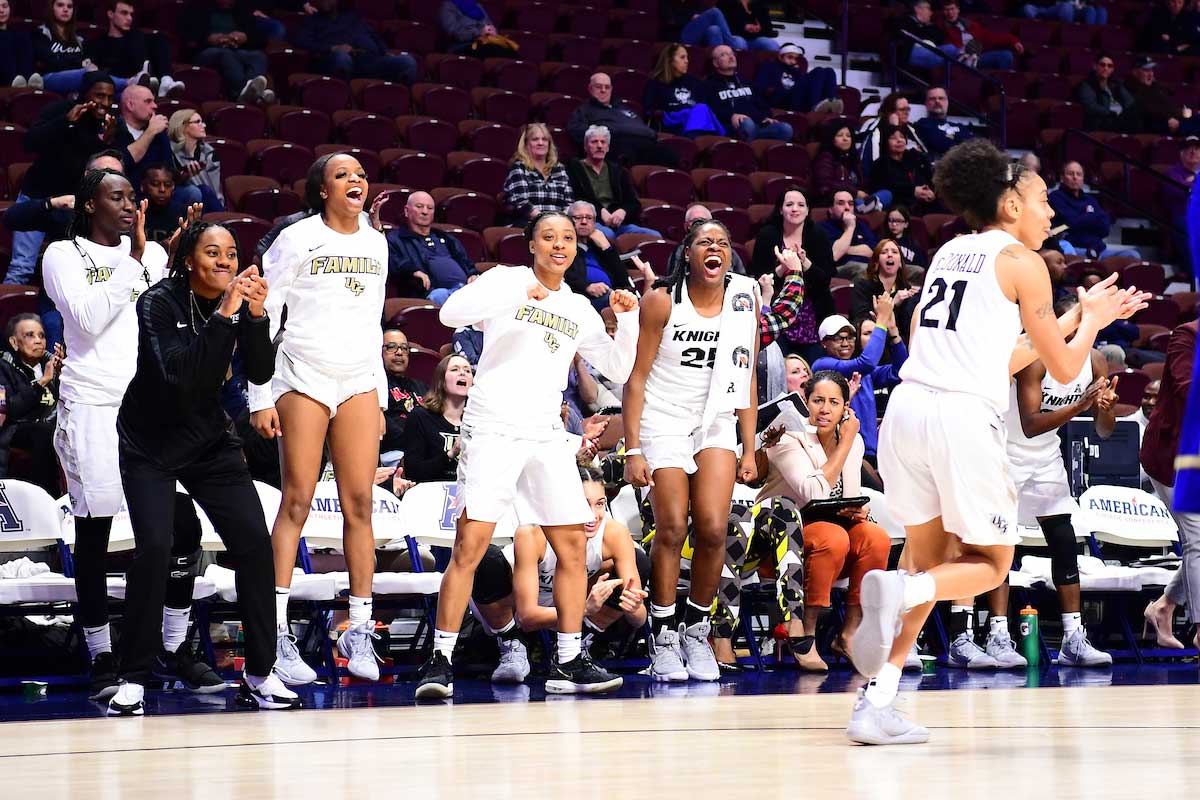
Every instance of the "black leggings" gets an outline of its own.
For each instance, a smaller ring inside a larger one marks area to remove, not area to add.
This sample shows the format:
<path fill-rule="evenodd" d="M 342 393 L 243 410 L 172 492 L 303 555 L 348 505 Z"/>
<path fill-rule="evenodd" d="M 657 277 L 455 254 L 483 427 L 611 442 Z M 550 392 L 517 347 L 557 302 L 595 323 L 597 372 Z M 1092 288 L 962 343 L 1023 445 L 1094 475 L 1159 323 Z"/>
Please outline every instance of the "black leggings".
<path fill-rule="evenodd" d="M 112 522 L 112 517 L 75 517 L 75 582 L 78 601 L 78 620 L 82 627 L 96 627 L 109 623 L 106 580 L 107 570 L 106 561 Z M 174 536 L 171 551 L 171 565 L 165 592 L 165 605 L 174 608 L 187 608 L 191 605 L 201 534 L 200 524 L 191 501 L 186 495 L 175 493 L 174 516 Z"/>
<path fill-rule="evenodd" d="M 228 437 L 184 466 L 166 470 L 121 444 L 120 453 L 121 476 L 136 543 L 134 560 L 128 571 L 126 616 L 121 643 L 121 677 L 134 683 L 147 683 L 152 660 L 161 648 L 161 616 L 171 564 L 175 512 L 174 487 L 178 480 L 210 519 L 235 564 L 238 601 L 246 635 L 246 674 L 265 677 L 274 665 L 276 641 L 272 547 L 261 504 L 237 442 Z"/>
<path fill-rule="evenodd" d="M 501 601 L 513 594 L 513 571 L 501 549 L 495 545 L 489 545 L 475 572 L 471 598 L 476 604 L 485 605 Z M 641 548 L 634 546 L 635 559 L 641 585 L 644 587 L 649 585 L 651 563 L 649 555 Z M 589 589 L 591 576 L 589 576 Z"/>

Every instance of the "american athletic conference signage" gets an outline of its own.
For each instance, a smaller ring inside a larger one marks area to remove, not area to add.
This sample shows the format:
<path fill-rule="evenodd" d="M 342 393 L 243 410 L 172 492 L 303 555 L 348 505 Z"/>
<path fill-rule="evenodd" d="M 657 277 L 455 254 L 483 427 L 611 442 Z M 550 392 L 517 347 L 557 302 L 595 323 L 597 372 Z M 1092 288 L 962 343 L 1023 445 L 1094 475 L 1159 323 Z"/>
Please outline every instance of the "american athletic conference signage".
<path fill-rule="evenodd" d="M 1165 505 L 1155 496 L 1139 490 L 1124 487 L 1102 485 L 1089 488 L 1079 499 L 1079 511 L 1073 515 L 1072 522 L 1077 531 L 1086 531 L 1090 533 L 1105 532 L 1138 543 L 1159 540 L 1176 541 L 1178 533 L 1176 523 Z"/>

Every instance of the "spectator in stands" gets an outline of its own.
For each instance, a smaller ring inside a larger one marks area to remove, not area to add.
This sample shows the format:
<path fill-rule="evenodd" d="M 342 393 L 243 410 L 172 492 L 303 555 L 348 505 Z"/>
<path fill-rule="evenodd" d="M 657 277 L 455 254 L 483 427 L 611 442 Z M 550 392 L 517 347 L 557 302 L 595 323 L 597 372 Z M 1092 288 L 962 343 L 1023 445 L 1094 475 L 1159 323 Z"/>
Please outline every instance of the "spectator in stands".
<path fill-rule="evenodd" d="M 42 88 L 40 75 L 34 76 L 34 52 L 32 38 L 29 31 L 12 24 L 12 10 L 9 0 L 0 0 L 0 87 L 11 85 L 15 87 L 28 86 L 30 78 L 38 78 L 32 88 Z"/>
<path fill-rule="evenodd" d="M 407 375 L 411 348 L 406 334 L 398 328 L 386 328 L 383 335 L 382 357 L 388 384 L 388 407 L 384 410 L 385 432 L 380 444 L 381 462 L 384 466 L 395 466 L 403 456 L 403 435 L 409 416 L 420 404 L 428 389 L 424 384 Z"/>
<path fill-rule="evenodd" d="M 689 55 L 685 45 L 676 43 L 669 45 L 662 50 L 646 84 L 643 96 L 643 109 L 649 120 L 656 121 L 663 131 L 692 138 L 701 135 L 718 134 L 723 135 L 725 131 L 707 101 L 707 90 L 701 81 L 689 73 Z"/>
<path fill-rule="evenodd" d="M 611 135 L 608 129 L 601 125 L 593 125 L 586 130 L 584 138 L 584 157 L 572 159 L 566 167 L 574 197 L 589 202 L 600 216 L 595 227 L 611 241 L 626 233 L 633 233 L 660 236 L 658 231 L 638 225 L 641 207 L 630 173 L 614 160 L 608 158 Z"/>
<path fill-rule="evenodd" d="M 317 12 L 305 17 L 294 40 L 296 45 L 308 51 L 318 72 L 345 79 L 356 78 L 375 78 L 409 84 L 416 78 L 417 63 L 408 53 L 390 54 L 385 43 L 373 29 L 354 11 L 339 11 L 338 0 L 312 0 Z"/>
<path fill-rule="evenodd" d="M 117 124 L 114 144 L 120 148 L 124 148 L 125 172 L 133 186 L 140 186 L 145 169 L 152 164 L 171 164 L 175 161 L 172 146 L 167 133 L 169 123 L 165 116 L 157 112 L 157 104 L 151 90 L 141 85 L 129 85 L 122 95 L 120 107 L 121 121 Z M 199 186 L 189 185 L 179 186 L 173 197 L 174 206 L 179 217 L 188 204 L 204 202 Z"/>
<path fill-rule="evenodd" d="M 820 324 L 819 335 L 827 355 L 814 361 L 811 366 L 815 374 L 829 369 L 839 373 L 849 380 L 856 373 L 860 375 L 860 389 L 849 402 L 858 416 L 865 449 L 864 457 L 875 469 L 878 440 L 878 411 L 876 401 L 876 390 L 897 385 L 900 381 L 899 372 L 909 353 L 900 335 L 894 313 L 893 295 L 883 294 L 873 299 L 874 319 L 862 321 L 863 334 L 870 330 L 866 345 L 861 344 L 858 331 L 844 316 L 836 315 L 827 318 Z M 890 352 L 890 364 L 880 365 L 885 352 Z"/>
<path fill-rule="evenodd" d="M 1112 79 L 1116 63 L 1107 53 L 1101 52 L 1096 57 L 1092 73 L 1076 87 L 1074 94 L 1084 109 L 1084 129 L 1135 133 L 1138 127 L 1139 119 L 1134 98 L 1124 85 Z"/>
<path fill-rule="evenodd" d="M 613 288 L 628 289 L 634 288 L 616 248 L 611 241 L 599 228 L 595 208 L 589 201 L 577 200 L 567 209 L 576 231 L 577 243 L 575 260 L 564 275 L 564 280 L 573 292 L 587 295 L 598 310 L 608 307 L 608 296 Z M 653 283 L 653 272 L 648 278 Z"/>
<path fill-rule="evenodd" d="M 926 91 L 925 105 L 926 109 L 926 116 L 915 123 L 915 128 L 930 157 L 935 160 L 946 153 L 949 149 L 960 142 L 975 138 L 976 132 L 969 125 L 952 121 L 948 118 L 949 100 L 945 88 L 938 86 L 930 86 Z"/>
<path fill-rule="evenodd" d="M 1190 193 L 1195 182 L 1196 175 L 1200 168 L 1200 136 L 1190 135 L 1185 139 L 1179 154 L 1179 161 L 1166 170 L 1166 176 L 1178 182 L 1184 189 L 1167 184 L 1162 191 L 1163 204 L 1171 221 L 1180 231 L 1187 231 L 1188 227 L 1186 213 Z M 1191 264 L 1190 247 L 1187 235 L 1172 234 L 1172 238 L 1184 264 Z"/>
<path fill-rule="evenodd" d="M 777 51 L 780 47 L 767 4 L 764 0 L 719 0 L 717 6 L 724 16 L 729 26 L 733 40 L 729 46 L 742 50 L 747 49 L 769 51 Z"/>
<path fill-rule="evenodd" d="M 696 220 L 704 220 L 713 219 L 711 211 L 708 207 L 701 203 L 694 203 L 685 208 L 684 231 L 688 230 Z M 681 243 L 673 252 L 666 267 L 666 274 L 670 273 L 680 264 L 684 254 L 684 249 Z M 747 274 L 746 266 L 736 250 L 732 250 L 730 271 L 739 274 Z"/>
<path fill-rule="evenodd" d="M 862 173 L 859 153 L 854 146 L 852 129 L 846 119 L 836 119 L 825 127 L 818 154 L 812 165 L 812 179 L 817 202 L 823 205 L 830 205 L 834 195 L 840 191 L 850 192 L 854 196 L 856 209 L 861 213 L 869 213 L 890 203 L 890 195 L 877 197 L 865 191 L 865 183 Z"/>
<path fill-rule="evenodd" d="M 756 455 L 765 484 L 757 497 L 787 496 L 801 508 L 814 500 L 860 496 L 864 442 L 846 378 L 836 372 L 816 371 L 806 385 L 811 429 L 796 431 L 773 428 Z M 803 629 L 798 636 L 789 636 L 789 649 L 802 670 L 824 672 L 828 669 L 813 644 L 821 612 L 831 606 L 831 592 L 834 582 L 843 575 L 849 578 L 845 617 L 833 651 L 845 655 L 862 616 L 860 593 L 863 576 L 872 569 L 885 569 L 891 545 L 887 532 L 871 520 L 866 506 L 819 518 L 807 516 L 803 528 L 805 571 Z"/>
<path fill-rule="evenodd" d="M 936 197 L 933 187 L 933 166 L 929 156 L 925 153 L 908 147 L 906 128 L 889 126 L 883 130 L 887 146 L 886 155 L 877 162 L 871 174 L 871 187 L 876 192 L 890 192 L 892 201 L 909 206 L 919 213 L 935 210 Z"/>
<path fill-rule="evenodd" d="M 163 244 L 179 229 L 178 218 L 172 201 L 175 188 L 174 172 L 169 165 L 160 162 L 147 165 L 142 172 L 142 178 L 139 187 L 139 198 L 147 201 L 144 224 L 147 240 Z"/>
<path fill-rule="evenodd" d="M 449 52 L 485 58 L 490 57 L 513 57 L 513 51 L 496 43 L 499 38 L 497 27 L 487 14 L 486 10 L 475 0 L 444 0 L 439 10 L 439 24 L 450 43 L 448 47 Z"/>
<path fill-rule="evenodd" d="M 473 369 L 464 357 L 452 354 L 442 359 L 434 370 L 431 388 L 409 416 L 402 435 L 405 476 L 415 482 L 438 481 L 455 481 L 461 446 L 459 436 L 463 412 L 473 380 Z"/>
<path fill-rule="evenodd" d="M 65 95 L 79 90 L 85 73 L 97 69 L 94 64 L 85 60 L 83 38 L 76 33 L 76 25 L 74 0 L 56 0 L 48 7 L 44 23 L 32 32 L 35 75 L 29 76 L 28 85 Z M 126 82 L 123 78 L 113 78 L 118 93 L 123 90 Z"/>
<path fill-rule="evenodd" d="M 1175 55 L 1194 55 L 1200 51 L 1200 17 L 1193 8 L 1185 10 L 1185 0 L 1164 0 L 1152 9 L 1146 18 L 1138 39 L 1138 49 L 1142 51 Z"/>
<path fill-rule="evenodd" d="M 776 294 L 781 294 L 790 266 L 778 257 L 777 251 L 791 250 L 797 254 L 804 277 L 804 298 L 795 320 L 778 340 L 785 353 L 798 353 L 811 361 L 821 353 L 817 332 L 820 321 L 835 311 L 829 285 L 835 274 L 832 251 L 825 233 L 811 218 L 807 199 L 798 186 L 790 186 L 780 193 L 773 211 L 756 236 L 749 274 L 754 277 L 771 276 Z"/>
<path fill-rule="evenodd" d="M 885 218 L 886 234 L 900 249 L 904 262 L 912 267 L 923 269 L 928 265 L 926 250 L 919 246 L 912 235 L 912 217 L 908 207 L 901 205 L 897 205 L 887 210 Z"/>
<path fill-rule="evenodd" d="M 644 123 L 638 113 L 622 100 L 613 96 L 613 88 L 610 76 L 598 71 L 590 77 L 588 88 L 590 98 L 574 111 L 568 121 L 566 130 L 573 140 L 582 147 L 586 130 L 595 125 L 601 125 L 609 129 L 611 136 L 611 152 L 622 161 L 635 164 L 658 164 L 674 168 L 678 163 L 678 158 L 671 149 L 659 143 L 656 132 Z"/>
<path fill-rule="evenodd" d="M 1122 320 L 1118 319 L 1098 332 L 1095 339 L 1097 346 L 1109 345 L 1120 347 L 1124 354 L 1124 363 L 1134 368 L 1140 368 L 1149 363 L 1162 363 L 1165 359 L 1165 353 L 1136 347 L 1135 343 L 1142 337 L 1138 325 L 1128 320 Z"/>
<path fill-rule="evenodd" d="M 884 125 L 901 126 L 905 128 L 909 138 L 909 147 L 924 152 L 928 152 L 914 126 L 909 122 L 911 110 L 910 101 L 902 94 L 896 92 L 885 97 L 880 106 L 877 117 L 865 123 L 860 130 L 862 143 L 861 160 L 862 169 L 865 176 L 869 177 L 871 168 L 875 161 L 882 157 L 886 148 L 881 129 Z"/>
<path fill-rule="evenodd" d="M 131 83 L 143 83 L 163 97 L 186 88 L 184 83 L 174 80 L 169 74 L 172 62 L 169 45 L 166 39 L 158 34 L 147 34 L 134 28 L 134 7 L 130 0 L 105 0 L 107 30 L 84 44 L 84 56 L 99 69 L 126 79 Z"/>
<path fill-rule="evenodd" d="M 863 278 L 853 281 L 850 318 L 855 324 L 864 319 L 874 319 L 874 298 L 888 294 L 892 299 L 896 324 L 902 338 L 907 341 L 910 330 L 911 319 L 920 298 L 921 288 L 910 283 L 902 253 L 898 243 L 885 237 L 875 247 Z"/>
<path fill-rule="evenodd" d="M 235 102 L 253 104 L 260 99 L 268 103 L 275 101 L 275 93 L 267 88 L 267 57 L 262 49 L 265 43 L 259 32 L 251 10 L 243 3 L 237 3 L 233 0 L 203 0 L 199 2 L 186 4 L 179 18 L 178 31 L 180 37 L 187 47 L 196 51 L 192 59 L 196 64 L 214 69 L 221 75 L 227 97 Z"/>
<path fill-rule="evenodd" d="M 834 194 L 828 217 L 820 225 L 831 244 L 833 257 L 839 276 L 854 280 L 864 272 L 878 239 L 868 225 L 856 216 L 853 195 L 846 191 L 839 191 Z"/>
<path fill-rule="evenodd" d="M 1126 363 L 1124 350 L 1118 345 L 1112 344 L 1108 344 L 1098 347 L 1099 351 L 1104 355 L 1108 371 L 1109 376 L 1125 372 L 1128 368 Z"/>
<path fill-rule="evenodd" d="M 194 186 L 199 189 L 206 213 L 225 211 L 225 201 L 223 193 L 220 162 L 212 145 L 205 141 L 207 133 L 203 117 L 198 110 L 184 108 L 173 113 L 168 122 L 168 135 L 179 182 Z"/>
<path fill-rule="evenodd" d="M 477 269 L 461 243 L 455 236 L 432 228 L 435 211 L 434 200 L 428 192 L 419 191 L 411 193 L 403 210 L 408 226 L 399 227 L 387 234 L 389 254 L 389 277 L 409 276 L 419 281 L 427 299 L 439 306 L 455 291 L 478 277 Z"/>
<path fill-rule="evenodd" d="M 504 180 L 502 191 L 507 208 L 515 224 L 522 225 L 543 211 L 565 211 L 574 198 L 566 168 L 558 159 L 558 153 L 548 127 L 543 123 L 536 122 L 525 125 L 518 143 L 517 150 L 510 163 L 510 169 Z"/>
<path fill-rule="evenodd" d="M 1140 56 L 1135 59 L 1131 73 L 1124 82 L 1126 88 L 1134 99 L 1139 124 L 1138 128 L 1141 132 L 1165 134 L 1189 133 L 1197 129 L 1196 120 L 1185 107 L 1170 97 L 1167 92 L 1155 79 L 1156 62 L 1150 56 Z"/>
<path fill-rule="evenodd" d="M 0 354 L 0 384 L 5 390 L 4 418 L 0 432 L 0 477 L 24 477 L 44 489 L 53 497 L 59 496 L 58 466 L 54 456 L 53 441 L 59 387 L 58 374 L 64 354 L 61 344 L 48 352 L 46 334 L 38 314 L 22 313 L 12 317 L 7 324 L 7 338 L 9 349 Z M 32 462 L 29 475 L 15 476 L 9 471 L 9 455 L 12 448 L 19 448 L 27 453 Z"/>
<path fill-rule="evenodd" d="M 897 53 L 898 63 L 927 70 L 942 67 L 950 60 L 961 60 L 964 54 L 960 48 L 947 42 L 945 32 L 933 23 L 933 12 L 929 0 L 913 0 L 911 13 L 901 20 L 898 27 L 899 35 Z M 903 34 L 909 34 L 929 46 L 919 45 Z"/>
<path fill-rule="evenodd" d="M 662 0 L 659 4 L 659 20 L 662 27 L 661 39 L 667 41 L 679 41 L 686 45 L 702 45 L 706 47 L 714 47 L 720 45 L 734 46 L 736 39 L 724 15 L 719 8 L 691 0 Z"/>
<path fill-rule="evenodd" d="M 1069 227 L 1063 235 L 1068 242 L 1081 252 L 1086 251 L 1091 258 L 1103 258 L 1115 255 L 1141 257 L 1136 249 L 1117 245 L 1108 245 L 1104 240 L 1109 235 L 1111 220 L 1096 196 L 1084 192 L 1084 169 L 1078 161 L 1069 161 L 1063 166 L 1060 186 L 1049 193 L 1049 202 L 1054 211 L 1054 219 L 1059 224 L 1065 224 Z"/>
<path fill-rule="evenodd" d="M 770 105 L 741 79 L 737 72 L 737 57 L 731 47 L 722 45 L 713 49 L 711 57 L 711 73 L 706 82 L 714 112 L 732 136 L 750 141 L 765 139 L 791 140 L 793 133 L 791 124 L 772 119 Z"/>
<path fill-rule="evenodd" d="M 992 30 L 975 21 L 969 21 L 962 16 L 958 0 L 945 0 L 941 7 L 941 15 L 937 21 L 937 26 L 943 33 L 947 43 L 956 47 L 968 56 L 967 63 L 979 69 L 1009 70 L 1013 68 L 1014 54 L 1021 55 L 1025 50 L 1016 36 L 1004 31 Z"/>
<path fill-rule="evenodd" d="M 1041 162 L 1038 156 L 1032 151 L 1028 151 L 1021 156 L 1017 161 L 1021 166 L 1032 171 L 1035 174 L 1041 174 Z"/>
<path fill-rule="evenodd" d="M 780 46 L 776 60 L 761 63 L 755 75 L 754 90 L 769 106 L 801 112 L 829 112 L 841 115 L 844 110 L 844 102 L 838 97 L 837 74 L 831 67 L 820 67 L 807 69 L 800 63 L 805 54 L 801 47 L 792 42 Z"/>
<path fill-rule="evenodd" d="M 113 141 L 116 128 L 116 119 L 110 112 L 115 90 L 113 80 L 107 73 L 96 71 L 87 74 L 83 79 L 81 96 L 76 100 L 65 99 L 45 108 L 27 132 L 23 142 L 26 150 L 37 155 L 24 177 L 16 202 L 33 199 L 42 201 L 68 194 L 73 196 L 87 161 L 94 153 Z M 31 282 L 44 234 L 37 231 L 14 233 L 10 265 L 4 280 L 6 284 L 27 284 Z"/>
<path fill-rule="evenodd" d="M 1021 7 L 1022 14 L 1027 18 L 1048 19 L 1057 20 L 1068 23 L 1079 22 L 1091 25 L 1105 25 L 1108 18 L 1107 9 L 1094 3 L 1093 0 L 1034 0 Z"/>
<path fill-rule="evenodd" d="M 1180 452 L 1180 438 L 1185 416 L 1188 396 L 1192 388 L 1193 369 L 1197 345 L 1197 322 L 1193 320 L 1174 329 L 1169 340 L 1166 363 L 1157 400 L 1144 435 L 1140 455 L 1141 461 L 1153 484 L 1155 492 L 1169 509 L 1174 508 L 1176 477 L 1175 456 Z M 1162 597 L 1146 608 L 1145 615 L 1148 627 L 1153 628 L 1160 646 L 1182 649 L 1183 645 L 1173 636 L 1172 623 L 1177 605 L 1185 605 L 1188 624 L 1200 623 L 1200 514 L 1172 512 L 1179 529 L 1182 548 L 1182 564 L 1167 586 Z M 1200 629 L 1192 641 L 1200 649 Z"/>
<path fill-rule="evenodd" d="M 1037 252 L 1044 260 L 1050 277 L 1053 295 L 1053 302 L 1056 304 L 1061 301 L 1075 295 L 1074 291 L 1065 285 L 1066 267 L 1065 257 L 1061 250 L 1045 246 Z"/>

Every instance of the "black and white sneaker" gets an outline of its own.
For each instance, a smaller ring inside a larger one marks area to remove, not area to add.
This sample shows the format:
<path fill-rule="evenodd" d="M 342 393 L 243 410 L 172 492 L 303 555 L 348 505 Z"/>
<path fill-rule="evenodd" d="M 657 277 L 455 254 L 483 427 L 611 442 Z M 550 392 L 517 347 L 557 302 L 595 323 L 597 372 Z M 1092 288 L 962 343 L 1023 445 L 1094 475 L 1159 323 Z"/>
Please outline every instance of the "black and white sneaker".
<path fill-rule="evenodd" d="M 112 652 L 101 652 L 96 655 L 92 662 L 90 671 L 91 675 L 89 699 L 95 701 L 103 701 L 111 699 L 117 692 L 119 684 L 116 674 L 116 661 Z"/>
<path fill-rule="evenodd" d="M 267 710 L 296 710 L 302 708 L 302 702 L 296 693 L 290 690 L 276 674 L 272 673 L 260 681 L 257 687 L 252 687 L 249 678 L 243 676 L 237 699 L 237 704 L 243 707 Z"/>
<path fill-rule="evenodd" d="M 423 665 L 419 674 L 420 679 L 414 695 L 417 700 L 432 700 L 449 698 L 453 696 L 453 671 L 451 663 L 442 653 L 435 651 L 427 662 Z"/>
<path fill-rule="evenodd" d="M 187 644 L 183 642 L 174 653 L 163 651 L 156 657 L 153 667 L 154 676 L 163 680 L 180 682 L 188 691 L 199 694 L 217 693 L 225 690 L 228 686 L 211 667 L 202 661 L 195 659 Z"/>
<path fill-rule="evenodd" d="M 620 687 L 623 682 L 623 677 L 615 676 L 593 663 L 586 652 L 581 652 L 577 657 L 563 664 L 555 662 L 545 686 L 546 692 L 553 694 L 591 694 L 612 691 Z"/>
<path fill-rule="evenodd" d="M 108 716 L 120 717 L 139 716 L 144 715 L 144 697 L 145 691 L 143 685 L 124 681 L 121 681 L 116 692 L 109 701 L 107 712 Z"/>

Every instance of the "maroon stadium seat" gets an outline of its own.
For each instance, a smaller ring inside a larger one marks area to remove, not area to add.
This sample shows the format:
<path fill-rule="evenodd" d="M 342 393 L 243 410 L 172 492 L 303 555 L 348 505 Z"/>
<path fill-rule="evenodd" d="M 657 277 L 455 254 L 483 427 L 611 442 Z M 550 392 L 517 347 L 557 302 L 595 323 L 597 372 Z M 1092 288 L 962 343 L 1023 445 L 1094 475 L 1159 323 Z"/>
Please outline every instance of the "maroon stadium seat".
<path fill-rule="evenodd" d="M 350 145 L 379 151 L 396 146 L 400 137 L 393 119 L 363 111 L 344 109 L 333 113 L 333 122 L 341 140 Z"/>
<path fill-rule="evenodd" d="M 409 115 L 397 117 L 395 121 L 402 138 L 409 148 L 443 155 L 455 149 L 457 144 L 457 128 L 448 121 L 426 117 Z"/>
<path fill-rule="evenodd" d="M 403 148 L 389 148 L 381 152 L 381 157 L 390 179 L 396 183 L 417 190 L 429 191 L 438 186 L 444 185 L 445 171 L 445 160 L 437 154 Z"/>
<path fill-rule="evenodd" d="M 498 205 L 493 196 L 455 187 L 438 187 L 431 192 L 437 207 L 440 221 L 473 229 L 479 231 L 493 225 L 498 211 Z"/>
<path fill-rule="evenodd" d="M 382 161 L 379 153 L 371 149 L 356 147 L 350 145 L 333 143 L 325 143 L 314 148 L 314 156 L 318 158 L 329 153 L 344 153 L 354 156 L 363 168 L 367 175 L 369 181 L 376 181 L 381 179 L 382 173 Z"/>
<path fill-rule="evenodd" d="M 206 128 L 216 135 L 244 142 L 263 137 L 267 130 L 267 118 L 263 110 L 255 106 L 220 101 L 210 102 L 202 104 L 201 113 L 206 121 Z"/>
<path fill-rule="evenodd" d="M 406 85 L 379 80 L 367 79 L 357 79 L 351 82 L 352 88 L 361 82 L 361 87 L 354 91 L 359 107 L 363 110 L 391 118 L 408 113 L 411 109 L 411 92 Z"/>
<path fill-rule="evenodd" d="M 251 161 L 257 174 L 277 180 L 284 185 L 288 185 L 299 179 L 304 178 L 314 159 L 313 151 L 305 146 L 273 139 L 258 139 L 247 142 L 247 150 Z"/>

